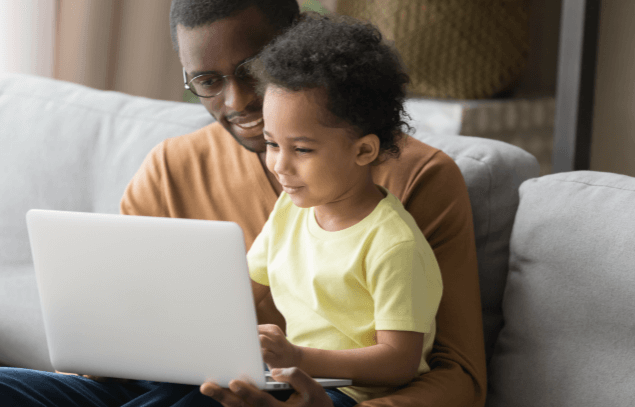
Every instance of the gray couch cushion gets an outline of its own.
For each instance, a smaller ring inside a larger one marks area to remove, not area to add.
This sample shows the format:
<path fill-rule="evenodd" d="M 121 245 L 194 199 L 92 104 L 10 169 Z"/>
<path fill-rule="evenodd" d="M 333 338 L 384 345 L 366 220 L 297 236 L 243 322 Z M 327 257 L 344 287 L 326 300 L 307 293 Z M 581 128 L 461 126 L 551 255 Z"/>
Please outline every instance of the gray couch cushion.
<path fill-rule="evenodd" d="M 494 345 L 502 325 L 502 315 L 501 304 L 508 270 L 509 250 L 509 241 L 518 203 L 518 187 L 526 180 L 538 176 L 540 170 L 536 159 L 532 155 L 517 147 L 498 141 L 466 136 L 433 136 L 417 133 L 415 137 L 446 152 L 458 165 L 466 182 L 471 201 L 477 250 L 486 353 L 488 362 L 493 352 Z"/>
<path fill-rule="evenodd" d="M 505 325 L 500 334 L 495 353 L 490 364 L 490 392 L 488 398 L 488 407 L 517 406 L 632 406 L 635 395 L 635 249 L 635 178 L 615 174 L 591 172 L 573 172 L 547 176 L 525 182 L 520 188 L 520 203 L 511 239 L 510 269 L 503 305 Z"/>

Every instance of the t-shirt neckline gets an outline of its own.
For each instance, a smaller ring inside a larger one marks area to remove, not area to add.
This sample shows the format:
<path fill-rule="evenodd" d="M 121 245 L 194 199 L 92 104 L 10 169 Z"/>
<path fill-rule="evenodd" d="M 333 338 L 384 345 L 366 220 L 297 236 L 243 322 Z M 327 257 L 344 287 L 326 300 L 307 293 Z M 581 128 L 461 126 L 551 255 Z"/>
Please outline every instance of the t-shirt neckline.
<path fill-rule="evenodd" d="M 315 237 L 322 240 L 330 240 L 347 238 L 360 232 L 377 223 L 380 219 L 383 207 L 392 204 L 393 199 L 396 199 L 387 189 L 378 185 L 376 186 L 384 192 L 385 196 L 367 216 L 357 223 L 347 228 L 337 231 L 328 231 L 323 229 L 317 222 L 315 215 L 315 208 L 312 207 L 307 210 L 307 227 L 310 233 Z"/>

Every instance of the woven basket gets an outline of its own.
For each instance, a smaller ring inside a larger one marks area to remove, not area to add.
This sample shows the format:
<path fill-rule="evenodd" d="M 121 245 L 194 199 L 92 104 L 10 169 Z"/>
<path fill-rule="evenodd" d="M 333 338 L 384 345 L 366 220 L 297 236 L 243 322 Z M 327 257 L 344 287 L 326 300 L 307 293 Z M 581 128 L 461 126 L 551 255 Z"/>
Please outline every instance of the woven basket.
<path fill-rule="evenodd" d="M 433 98 L 470 99 L 489 98 L 496 94 L 510 89 L 518 80 L 526 63 L 529 44 L 527 0 L 338 0 L 337 13 L 369 21 L 378 26 L 385 38 L 394 42 L 402 57 L 411 79 L 410 94 Z"/>

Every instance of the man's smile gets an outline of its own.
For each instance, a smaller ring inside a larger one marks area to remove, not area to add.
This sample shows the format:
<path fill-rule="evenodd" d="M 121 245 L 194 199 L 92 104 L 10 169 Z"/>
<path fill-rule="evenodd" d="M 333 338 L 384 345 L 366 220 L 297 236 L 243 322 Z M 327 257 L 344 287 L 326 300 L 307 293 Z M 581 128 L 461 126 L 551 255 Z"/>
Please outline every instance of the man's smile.
<path fill-rule="evenodd" d="M 241 121 L 235 120 L 237 121 L 228 121 L 231 123 L 238 126 L 239 127 L 245 129 L 250 129 L 254 127 L 263 122 L 263 118 L 261 116 L 261 118 L 248 122 Z"/>

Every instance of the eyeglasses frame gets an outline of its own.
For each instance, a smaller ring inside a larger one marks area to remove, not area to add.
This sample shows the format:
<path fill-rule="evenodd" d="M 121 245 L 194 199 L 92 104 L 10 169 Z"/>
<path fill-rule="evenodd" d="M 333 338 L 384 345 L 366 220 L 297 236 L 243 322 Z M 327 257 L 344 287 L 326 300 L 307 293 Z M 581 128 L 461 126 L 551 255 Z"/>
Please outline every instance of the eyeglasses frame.
<path fill-rule="evenodd" d="M 203 76 L 212 75 L 208 73 L 204 73 L 194 77 L 189 81 L 187 81 L 187 75 L 186 71 L 184 67 L 182 68 L 184 84 L 184 89 L 188 90 L 198 97 L 203 98 L 212 98 L 217 96 L 224 92 L 224 90 L 228 82 L 228 78 L 233 76 L 240 80 L 242 78 L 236 74 L 236 73 L 239 68 L 257 58 L 257 55 L 245 60 L 235 67 L 233 74 L 227 75 L 220 75 L 220 77 L 223 81 L 223 85 L 221 89 L 217 94 L 209 96 L 202 96 L 197 94 L 192 88 L 189 84 L 196 79 Z"/>

